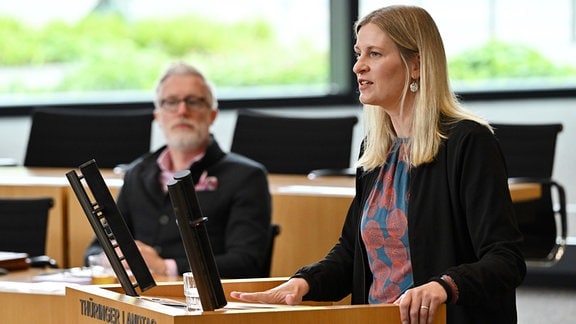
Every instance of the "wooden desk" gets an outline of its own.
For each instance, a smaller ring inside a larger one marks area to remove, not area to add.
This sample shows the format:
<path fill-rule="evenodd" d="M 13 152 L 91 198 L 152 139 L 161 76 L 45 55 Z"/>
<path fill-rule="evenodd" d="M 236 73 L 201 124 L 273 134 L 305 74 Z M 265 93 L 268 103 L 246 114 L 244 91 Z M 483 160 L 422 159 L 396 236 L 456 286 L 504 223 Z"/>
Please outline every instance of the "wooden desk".
<path fill-rule="evenodd" d="M 65 323 L 65 291 L 67 285 L 76 286 L 76 284 L 72 284 L 61 282 L 33 282 L 35 276 L 43 273 L 63 271 L 58 269 L 47 269 L 32 268 L 25 270 L 11 271 L 9 274 L 0 276 L 0 324 L 40 323 L 53 324 L 60 324 Z M 181 278 L 177 277 L 171 277 L 155 276 L 155 279 L 158 283 L 179 281 L 181 285 Z M 119 284 L 110 286 L 117 286 L 116 291 L 121 291 Z"/>
<path fill-rule="evenodd" d="M 120 318 L 132 317 L 141 319 L 145 322 L 161 324 L 183 324 L 187 323 L 202 324 L 248 323 L 255 324 L 273 323 L 326 324 L 351 323 L 355 322 L 366 323 L 400 323 L 399 309 L 396 305 L 315 306 L 301 305 L 297 306 L 275 305 L 263 305 L 259 304 L 241 308 L 241 304 L 234 303 L 229 300 L 229 305 L 221 309 L 204 312 L 199 311 L 189 312 L 182 308 L 162 305 L 143 298 L 131 297 L 109 290 L 93 286 L 67 287 L 66 292 L 66 323 L 101 323 L 94 315 L 89 313 L 92 306 L 109 310 Z M 278 282 L 274 279 L 257 280 L 223 280 L 223 286 L 227 296 L 231 290 L 258 291 L 275 286 Z M 146 292 L 143 296 L 166 298 L 183 300 L 182 286 L 181 282 L 160 285 Z M 443 305 L 433 323 L 446 323 L 445 305 Z"/>
<path fill-rule="evenodd" d="M 354 194 L 354 177 L 322 177 L 311 180 L 299 175 L 270 175 L 269 179 L 272 196 L 273 210 L 272 221 L 281 225 L 281 233 L 276 239 L 271 272 L 272 277 L 290 276 L 299 267 L 318 260 L 324 256 L 338 239 L 345 216 Z M 54 197 L 55 203 L 50 215 L 47 244 L 47 253 L 56 259 L 63 268 L 82 266 L 84 251 L 93 238 L 94 234 L 65 176 L 71 169 L 63 169 L 11 167 L 0 167 L 0 196 L 13 197 L 48 195 Z M 509 188 L 514 201 L 534 199 L 540 196 L 540 186 L 536 184 L 511 184 Z M 122 184 L 121 176 L 114 173 L 110 170 L 101 170 L 113 195 L 116 195 Z M 318 235 L 321 228 L 323 235 Z"/>
<path fill-rule="evenodd" d="M 65 317 L 65 288 L 64 284 L 56 283 L 32 283 L 32 277 L 45 270 L 40 269 L 29 269 L 31 270 L 14 271 L 7 275 L 0 276 L 0 323 L 5 324 L 35 323 L 58 324 L 62 324 Z"/>
<path fill-rule="evenodd" d="M 163 305 L 150 301 L 151 297 L 167 298 L 184 303 L 182 282 L 180 278 L 157 278 L 157 286 L 141 294 L 142 298 L 128 296 L 123 294 L 120 285 L 93 286 L 89 285 L 74 285 L 62 283 L 31 283 L 32 277 L 46 270 L 38 269 L 31 269 L 20 271 L 16 271 L 0 278 L 0 324 L 38 323 L 59 324 L 101 323 L 102 321 L 82 313 L 82 305 L 87 302 L 117 310 L 125 316 L 141 317 L 149 319 L 155 324 L 170 323 L 180 324 L 189 323 L 211 324 L 230 323 L 251 323 L 255 324 L 266 323 L 312 323 L 316 324 L 329 323 L 349 323 L 355 321 L 381 323 L 399 323 L 399 307 L 392 305 L 379 305 L 333 306 L 329 303 L 320 303 L 310 302 L 297 306 L 274 305 L 270 306 L 257 305 L 249 308 L 238 309 L 239 304 L 227 296 L 234 290 L 249 291 L 261 291 L 274 287 L 288 279 L 284 277 L 276 278 L 222 280 L 225 295 L 229 303 L 228 307 L 210 312 L 188 312 L 183 308 Z M 444 305 L 434 323 L 446 323 Z M 119 323 L 129 323 L 125 320 Z"/>

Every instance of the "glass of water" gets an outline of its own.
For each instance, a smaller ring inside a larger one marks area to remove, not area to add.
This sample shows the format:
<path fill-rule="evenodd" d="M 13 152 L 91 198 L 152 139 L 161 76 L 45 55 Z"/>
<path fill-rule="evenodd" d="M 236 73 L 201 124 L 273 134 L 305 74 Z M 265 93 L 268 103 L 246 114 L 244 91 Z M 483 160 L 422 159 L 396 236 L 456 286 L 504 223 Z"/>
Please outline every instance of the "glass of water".
<path fill-rule="evenodd" d="M 117 282 L 115 274 L 113 269 L 109 261 L 104 253 L 93 255 L 89 255 L 88 260 L 89 267 L 91 271 L 91 284 L 111 284 Z"/>
<path fill-rule="evenodd" d="M 199 295 L 195 280 L 192 272 L 187 272 L 183 274 L 183 280 L 184 294 L 186 298 L 187 310 L 190 311 L 201 311 L 202 309 L 201 301 Z"/>

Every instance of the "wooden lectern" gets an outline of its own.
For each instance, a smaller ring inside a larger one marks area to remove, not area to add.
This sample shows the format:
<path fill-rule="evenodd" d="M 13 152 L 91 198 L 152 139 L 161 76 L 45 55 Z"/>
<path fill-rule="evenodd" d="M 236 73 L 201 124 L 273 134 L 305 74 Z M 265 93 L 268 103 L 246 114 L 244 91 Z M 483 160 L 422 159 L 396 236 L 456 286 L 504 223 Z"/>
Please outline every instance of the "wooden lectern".
<path fill-rule="evenodd" d="M 201 324 L 245 323 L 258 324 L 273 323 L 278 324 L 289 323 L 310 324 L 367 323 L 400 323 L 399 308 L 394 305 L 344 305 L 332 306 L 326 303 L 313 303 L 296 306 L 253 304 L 235 303 L 231 299 L 226 307 L 212 311 L 203 311 L 187 312 L 185 307 L 164 305 L 160 301 L 184 302 L 182 282 L 165 282 L 145 292 L 139 298 L 122 294 L 120 286 L 72 286 L 66 288 L 65 307 L 66 323 L 122 323 L 184 324 L 188 323 Z M 231 290 L 258 291 L 276 286 L 288 278 L 266 278 L 268 279 L 223 280 L 223 287 L 227 296 Z M 445 306 L 442 307 L 434 323 L 446 323 Z"/>

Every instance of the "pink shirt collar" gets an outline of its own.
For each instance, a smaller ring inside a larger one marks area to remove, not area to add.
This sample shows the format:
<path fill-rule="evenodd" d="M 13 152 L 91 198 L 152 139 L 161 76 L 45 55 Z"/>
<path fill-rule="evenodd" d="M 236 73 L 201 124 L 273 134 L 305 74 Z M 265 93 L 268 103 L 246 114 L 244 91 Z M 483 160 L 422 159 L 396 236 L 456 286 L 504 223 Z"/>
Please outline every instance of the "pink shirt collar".
<path fill-rule="evenodd" d="M 157 159 L 157 164 L 161 170 L 160 177 L 160 181 L 163 192 L 167 192 L 167 183 L 172 180 L 175 172 L 180 170 L 173 170 L 173 163 L 171 157 L 169 153 L 170 149 L 166 148 L 163 152 L 162 151 Z M 194 156 L 187 162 L 188 168 L 194 163 L 204 157 L 205 152 Z"/>

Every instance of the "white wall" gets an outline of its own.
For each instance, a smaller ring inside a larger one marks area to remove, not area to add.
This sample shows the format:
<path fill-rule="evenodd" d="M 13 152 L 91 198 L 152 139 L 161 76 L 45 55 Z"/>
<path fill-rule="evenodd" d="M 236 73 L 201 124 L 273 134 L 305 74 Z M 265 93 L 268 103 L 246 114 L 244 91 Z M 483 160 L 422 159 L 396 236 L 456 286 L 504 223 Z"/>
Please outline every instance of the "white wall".
<path fill-rule="evenodd" d="M 576 237 L 576 150 L 572 145 L 572 141 L 576 139 L 576 98 L 566 99 L 491 101 L 465 103 L 469 108 L 493 122 L 539 123 L 558 122 L 562 123 L 564 128 L 558 139 L 554 174 L 554 178 L 559 182 L 564 185 L 567 193 L 570 229 L 569 234 Z M 10 158 L 15 159 L 17 163 L 22 164 L 24 157 L 30 124 L 30 117 L 5 117 L 0 119 L 0 158 Z M 360 120 L 356 128 L 352 154 L 353 158 L 358 155 L 358 149 L 362 134 L 362 112 L 360 107 L 348 107 L 332 109 L 323 108 L 305 109 L 284 109 L 271 111 L 303 116 L 338 115 L 357 114 Z M 221 146 L 226 150 L 230 148 L 235 121 L 235 111 L 222 111 L 213 127 L 213 131 Z M 152 149 L 159 147 L 163 144 L 162 134 L 154 124 L 152 143 Z"/>

